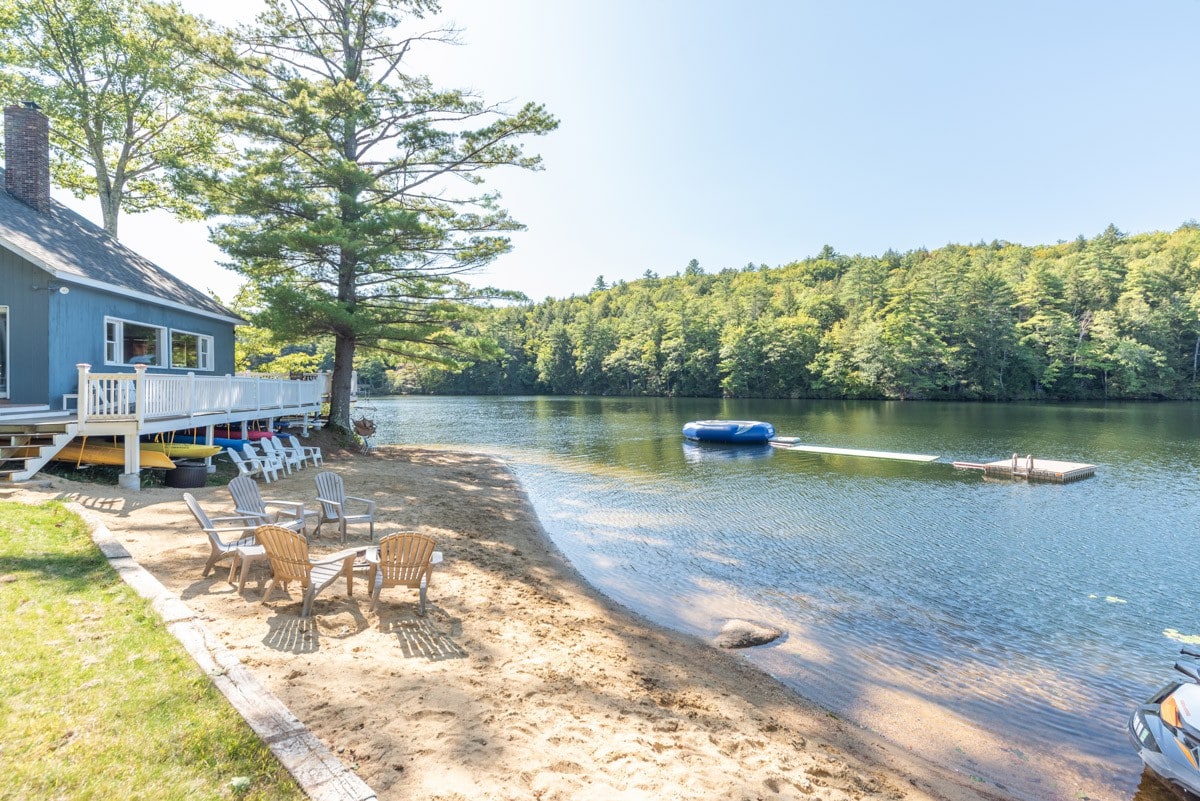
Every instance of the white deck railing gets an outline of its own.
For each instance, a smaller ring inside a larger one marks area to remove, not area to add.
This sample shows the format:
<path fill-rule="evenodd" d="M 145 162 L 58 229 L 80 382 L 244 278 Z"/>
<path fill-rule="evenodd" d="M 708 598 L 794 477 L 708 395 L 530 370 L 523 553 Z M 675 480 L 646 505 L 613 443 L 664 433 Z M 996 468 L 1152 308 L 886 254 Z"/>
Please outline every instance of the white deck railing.
<path fill-rule="evenodd" d="M 165 375 L 147 374 L 145 366 L 137 365 L 134 373 L 90 373 L 90 365 L 80 364 L 79 372 L 78 420 L 81 424 L 88 422 L 144 421 L 168 418 L 190 418 L 205 415 L 262 412 L 265 417 L 318 410 L 329 389 L 329 374 L 317 373 L 313 380 L 292 380 L 275 375 L 201 376 L 191 373 L 184 375 Z"/>

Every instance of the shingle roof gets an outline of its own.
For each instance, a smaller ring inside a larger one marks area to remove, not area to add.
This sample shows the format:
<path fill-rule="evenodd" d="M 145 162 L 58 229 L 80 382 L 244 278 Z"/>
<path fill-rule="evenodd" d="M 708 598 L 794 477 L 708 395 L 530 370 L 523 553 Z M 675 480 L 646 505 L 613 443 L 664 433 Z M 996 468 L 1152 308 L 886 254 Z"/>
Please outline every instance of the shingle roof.
<path fill-rule="evenodd" d="M 182 306 L 200 313 L 242 323 L 243 319 L 219 303 L 108 236 L 103 229 L 54 200 L 49 211 L 39 212 L 17 200 L 0 188 L 0 246 L 14 251 L 63 280 L 79 279 L 83 283 L 120 292 L 130 292 L 175 306 Z M 0 169 L 0 187 L 3 187 L 4 170 Z"/>

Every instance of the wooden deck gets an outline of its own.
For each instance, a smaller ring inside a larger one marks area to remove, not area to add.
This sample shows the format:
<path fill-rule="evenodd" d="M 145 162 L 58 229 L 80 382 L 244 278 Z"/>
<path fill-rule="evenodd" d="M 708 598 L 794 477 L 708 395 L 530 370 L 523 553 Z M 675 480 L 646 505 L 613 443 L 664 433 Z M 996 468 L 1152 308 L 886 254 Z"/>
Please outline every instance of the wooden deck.
<path fill-rule="evenodd" d="M 1002 478 L 1055 483 L 1068 483 L 1095 476 L 1096 465 L 1047 459 L 1036 459 L 1032 456 L 1020 457 L 1015 456 L 1008 459 L 984 463 L 976 463 L 956 461 L 952 464 L 959 469 L 974 469 L 983 471 L 986 477 Z"/>

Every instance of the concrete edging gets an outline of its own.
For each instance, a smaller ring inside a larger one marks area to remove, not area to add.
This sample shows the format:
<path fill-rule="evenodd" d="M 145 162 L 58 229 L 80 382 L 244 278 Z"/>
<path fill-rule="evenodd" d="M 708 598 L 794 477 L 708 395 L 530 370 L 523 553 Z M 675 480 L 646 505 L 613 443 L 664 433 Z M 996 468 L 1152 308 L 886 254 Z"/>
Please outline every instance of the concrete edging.
<path fill-rule="evenodd" d="M 121 543 L 115 539 L 105 525 L 80 504 L 71 502 L 63 504 L 88 524 L 93 540 L 115 570 L 140 596 L 149 599 L 169 630 L 297 781 L 307 796 L 315 801 L 376 801 L 377 795 L 363 780 L 351 771 L 294 716 L 286 706 L 255 678 L 232 652 L 225 648 L 188 606 L 137 563 Z"/>

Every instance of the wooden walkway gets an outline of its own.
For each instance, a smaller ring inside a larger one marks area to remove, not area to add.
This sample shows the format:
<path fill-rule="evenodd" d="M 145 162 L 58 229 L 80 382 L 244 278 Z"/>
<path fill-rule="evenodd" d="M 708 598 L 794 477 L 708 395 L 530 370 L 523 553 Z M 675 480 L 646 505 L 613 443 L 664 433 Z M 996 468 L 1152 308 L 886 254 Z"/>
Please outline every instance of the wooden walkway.
<path fill-rule="evenodd" d="M 1019 458 L 1015 453 L 1012 458 L 988 463 L 954 462 L 954 467 L 962 469 L 974 469 L 983 471 L 986 477 L 1002 478 L 1057 483 L 1068 483 L 1095 476 L 1096 465 L 1045 459 L 1034 459 L 1031 455 Z"/>

